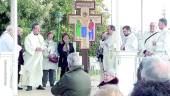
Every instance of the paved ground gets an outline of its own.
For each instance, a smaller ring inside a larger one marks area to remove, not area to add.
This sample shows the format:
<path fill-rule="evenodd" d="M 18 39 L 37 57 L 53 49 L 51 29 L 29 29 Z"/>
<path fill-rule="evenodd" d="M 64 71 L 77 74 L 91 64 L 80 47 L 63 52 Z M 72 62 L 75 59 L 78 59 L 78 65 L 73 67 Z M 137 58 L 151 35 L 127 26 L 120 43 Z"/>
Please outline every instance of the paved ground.
<path fill-rule="evenodd" d="M 99 75 L 99 71 L 93 71 L 95 70 L 99 70 L 99 66 L 97 65 L 99 65 L 95 58 L 90 58 L 91 63 L 91 67 L 92 71 L 90 72 L 92 83 L 92 87 L 90 88 L 92 88 L 91 92 L 91 96 L 93 96 L 97 89 L 97 87 L 96 87 L 99 83 L 100 78 Z M 28 92 L 24 90 L 20 91 L 18 91 L 18 96 L 54 96 L 52 95 L 50 90 L 51 90 L 50 86 L 48 86 L 47 85 L 46 90 L 36 90 L 35 88 L 31 91 Z M 57 73 L 60 74 L 60 70 L 58 68 Z M 59 75 L 57 75 L 57 78 L 59 78 Z"/>
<path fill-rule="evenodd" d="M 18 93 L 19 95 L 17 96 L 53 96 L 50 91 L 50 89 L 51 89 L 49 85 L 48 87 L 47 85 L 46 90 L 40 90 L 32 89 L 34 90 L 27 92 L 29 91 L 21 90 L 23 91 L 18 91 Z M 92 87 L 91 96 L 93 96 L 97 89 L 96 85 L 97 86 L 99 82 L 99 76 L 94 76 L 96 77 L 91 77 L 92 83 Z"/>

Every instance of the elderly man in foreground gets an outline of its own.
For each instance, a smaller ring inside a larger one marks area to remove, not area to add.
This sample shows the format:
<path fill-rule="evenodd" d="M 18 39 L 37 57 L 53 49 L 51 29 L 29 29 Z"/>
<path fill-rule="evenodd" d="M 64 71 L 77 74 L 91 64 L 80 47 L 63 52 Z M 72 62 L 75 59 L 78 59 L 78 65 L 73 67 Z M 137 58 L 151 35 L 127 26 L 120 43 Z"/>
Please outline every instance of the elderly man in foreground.
<path fill-rule="evenodd" d="M 142 67 L 140 75 L 141 75 L 141 80 L 140 80 L 136 83 L 132 93 L 131 96 L 170 96 L 170 87 L 169 89 L 170 81 L 170 65 L 168 61 L 164 61 L 164 60 L 154 56 L 150 56 L 152 57 L 146 57 L 142 62 L 143 69 Z"/>
<path fill-rule="evenodd" d="M 150 80 L 155 81 L 165 81 L 170 80 L 170 66 L 169 62 L 164 60 L 159 57 L 153 56 L 149 57 L 148 57 L 143 60 L 142 65 L 143 65 L 143 69 L 141 71 L 141 78 L 145 80 L 146 81 Z"/>
<path fill-rule="evenodd" d="M 53 95 L 58 96 L 90 96 L 91 86 L 91 82 L 90 77 L 86 72 L 85 73 L 81 67 L 81 64 L 77 61 L 79 61 L 79 57 L 78 53 L 72 53 L 70 54 L 69 54 L 67 59 L 69 68 L 69 71 L 63 75 L 61 79 L 52 87 L 51 91 Z"/>

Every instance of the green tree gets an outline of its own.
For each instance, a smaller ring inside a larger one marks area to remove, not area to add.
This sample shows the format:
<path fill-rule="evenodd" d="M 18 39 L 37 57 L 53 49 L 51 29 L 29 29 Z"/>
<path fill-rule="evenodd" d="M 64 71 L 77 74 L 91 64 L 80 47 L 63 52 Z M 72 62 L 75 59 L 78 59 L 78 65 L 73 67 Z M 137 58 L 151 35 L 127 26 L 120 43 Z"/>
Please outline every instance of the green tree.
<path fill-rule="evenodd" d="M 0 0 L 0 19 L 1 17 L 0 22 L 0 34 L 4 31 L 7 25 L 9 24 L 10 20 L 10 11 L 9 0 L 2 0 L 4 1 Z"/>
<path fill-rule="evenodd" d="M 71 36 L 69 37 L 73 37 L 73 27 L 69 24 L 68 23 L 68 14 L 71 14 L 75 10 L 73 5 L 75 0 L 18 0 L 18 24 L 24 29 L 23 36 L 23 40 L 27 34 L 31 31 L 31 25 L 35 22 L 42 24 L 42 30 L 43 34 L 47 34 L 45 33 L 52 30 L 55 32 L 56 36 L 55 40 L 59 40 L 61 38 L 61 34 L 62 32 L 66 32 Z M 107 19 L 108 19 L 110 15 L 105 11 L 105 6 L 102 2 L 104 1 L 102 0 L 96 0 L 96 10 L 93 12 L 97 14 L 102 14 L 102 24 L 97 26 L 96 33 L 96 42 L 92 42 L 91 45 L 92 45 L 89 51 L 90 55 L 93 56 L 95 55 L 95 51 L 98 46 L 99 43 L 98 43 L 100 36 L 102 32 L 105 32 L 107 24 Z M 10 16 L 10 8 L 9 1 L 11 0 L 0 0 L 0 16 L 2 16 L 0 20 L 0 33 L 4 30 L 7 24 L 9 24 Z M 79 48 L 79 45 L 77 45 L 77 48 Z"/>

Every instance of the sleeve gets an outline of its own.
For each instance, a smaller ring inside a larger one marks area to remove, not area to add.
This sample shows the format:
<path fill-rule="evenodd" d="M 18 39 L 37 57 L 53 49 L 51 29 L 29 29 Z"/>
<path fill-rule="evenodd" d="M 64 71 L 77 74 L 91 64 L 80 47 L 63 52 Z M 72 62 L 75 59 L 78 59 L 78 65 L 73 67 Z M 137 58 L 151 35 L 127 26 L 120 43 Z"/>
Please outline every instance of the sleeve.
<path fill-rule="evenodd" d="M 134 39 L 131 41 L 133 42 L 132 47 L 133 50 L 131 51 L 135 50 L 133 51 L 138 51 L 138 40 L 135 36 Z"/>
<path fill-rule="evenodd" d="M 132 38 L 131 36 L 127 42 L 127 46 L 125 48 L 126 51 L 138 51 L 138 41 L 136 37 L 134 35 Z"/>
<path fill-rule="evenodd" d="M 49 53 L 49 51 L 48 47 L 45 47 L 43 52 L 44 57 L 48 57 Z M 45 46 L 46 46 L 47 42 L 45 42 Z"/>
<path fill-rule="evenodd" d="M 44 39 L 42 35 L 38 35 L 40 39 L 41 44 L 41 48 L 44 49 L 46 48 Z"/>
<path fill-rule="evenodd" d="M 69 53 L 73 53 L 75 50 L 74 51 L 73 43 L 70 43 L 69 46 L 70 46 Z"/>
<path fill-rule="evenodd" d="M 59 56 L 58 50 L 58 46 L 56 45 L 58 45 L 56 41 L 55 44 L 55 55 L 58 56 Z"/>
<path fill-rule="evenodd" d="M 14 50 L 14 46 L 13 48 L 14 44 L 14 41 L 12 37 L 6 33 L 6 35 L 4 35 L 2 43 L 5 45 L 7 49 L 6 50 L 10 51 L 8 52 L 13 52 Z"/>
<path fill-rule="evenodd" d="M 33 46 L 31 39 L 30 40 L 29 36 L 27 36 L 24 43 L 25 48 L 26 52 L 27 52 L 32 55 L 34 55 L 36 49 L 35 46 Z"/>
<path fill-rule="evenodd" d="M 58 51 L 58 52 L 60 56 L 61 57 L 67 57 L 67 52 L 64 52 L 63 50 L 63 46 L 60 42 L 58 45 L 58 49 L 57 47 Z"/>
<path fill-rule="evenodd" d="M 166 51 L 169 58 L 170 60 L 170 42 L 169 44 L 170 38 L 170 33 L 167 33 L 165 38 L 164 41 L 164 46 Z"/>
<path fill-rule="evenodd" d="M 13 52 L 14 50 L 14 46 L 13 48 L 14 44 L 15 43 L 8 41 L 10 42 L 5 41 L 4 43 L 9 51 L 9 52 Z M 18 49 L 18 46 L 17 47 Z"/>
<path fill-rule="evenodd" d="M 59 95 L 63 96 L 61 95 L 70 88 L 67 88 L 71 85 L 69 83 L 70 81 L 67 75 L 65 75 L 59 80 L 60 81 L 56 83 L 51 89 L 52 94 L 56 96 Z"/>

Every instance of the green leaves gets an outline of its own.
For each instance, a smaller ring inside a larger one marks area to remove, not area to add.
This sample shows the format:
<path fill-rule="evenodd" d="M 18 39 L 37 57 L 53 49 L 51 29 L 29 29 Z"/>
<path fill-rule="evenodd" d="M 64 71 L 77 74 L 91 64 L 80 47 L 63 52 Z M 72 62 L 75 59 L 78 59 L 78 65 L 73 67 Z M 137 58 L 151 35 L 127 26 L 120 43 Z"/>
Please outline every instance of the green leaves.
<path fill-rule="evenodd" d="M 74 27 L 69 24 L 68 23 L 68 14 L 70 14 L 74 12 L 74 4 L 75 0 L 18 0 L 18 23 L 23 29 L 23 35 L 22 39 L 24 39 L 27 34 L 30 33 L 31 29 L 31 25 L 35 22 L 42 24 L 42 31 L 45 33 L 49 31 L 54 30 L 56 35 L 55 40 L 59 40 L 61 37 L 61 33 L 66 32 L 70 35 L 71 39 L 73 37 L 74 29 L 72 28 Z M 96 9 L 94 13 L 102 14 L 102 25 L 98 25 L 96 31 L 96 41 L 90 44 L 92 45 L 90 49 L 89 48 L 89 53 L 92 57 L 93 56 L 95 55 L 95 51 L 98 46 L 98 42 L 101 34 L 103 32 L 105 32 L 107 24 L 107 19 L 108 19 L 110 15 L 106 12 L 104 12 L 105 8 L 105 5 L 101 2 L 104 0 L 96 0 Z M 8 23 L 9 23 L 10 15 L 10 0 L 0 0 L 0 17 L 1 15 L 0 24 L 0 32 L 2 32 L 5 28 Z"/>
<path fill-rule="evenodd" d="M 7 25 L 9 22 L 10 17 L 10 13 L 9 0 L 0 0 L 0 36 L 1 34 L 5 29 Z"/>

